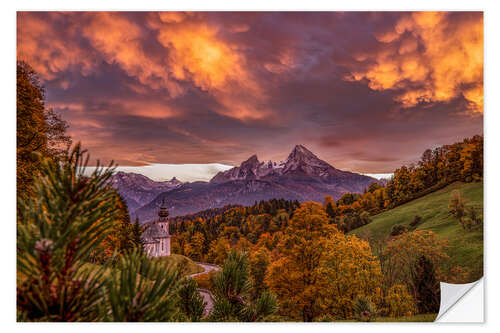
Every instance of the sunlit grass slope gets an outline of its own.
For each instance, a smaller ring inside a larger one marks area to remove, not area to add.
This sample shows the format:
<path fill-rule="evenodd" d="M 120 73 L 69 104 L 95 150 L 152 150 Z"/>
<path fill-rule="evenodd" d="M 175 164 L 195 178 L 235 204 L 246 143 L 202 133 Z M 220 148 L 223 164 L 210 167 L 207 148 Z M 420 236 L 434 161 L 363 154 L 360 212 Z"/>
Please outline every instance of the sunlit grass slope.
<path fill-rule="evenodd" d="M 483 183 L 461 183 L 457 182 L 435 192 L 380 214 L 373 216 L 371 223 L 352 231 L 352 234 L 368 236 L 374 239 L 384 239 L 388 237 L 394 224 L 403 224 L 411 230 L 430 230 L 442 237 L 448 239 L 450 245 L 449 254 L 454 265 L 464 266 L 470 268 L 470 281 L 475 281 L 483 275 L 483 230 L 464 231 L 455 218 L 448 213 L 448 206 L 451 192 L 456 189 L 460 190 L 468 205 L 472 205 L 483 211 Z M 417 214 L 422 218 L 420 224 L 415 227 L 409 227 L 410 223 Z"/>

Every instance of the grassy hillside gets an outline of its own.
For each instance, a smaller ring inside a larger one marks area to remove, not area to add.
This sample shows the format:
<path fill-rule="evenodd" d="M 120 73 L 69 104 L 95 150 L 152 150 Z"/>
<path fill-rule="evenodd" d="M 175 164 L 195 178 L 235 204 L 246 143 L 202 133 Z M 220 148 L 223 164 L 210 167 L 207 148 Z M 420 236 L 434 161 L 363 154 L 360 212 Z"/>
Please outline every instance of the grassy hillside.
<path fill-rule="evenodd" d="M 448 213 L 448 206 L 451 192 L 456 189 L 460 190 L 468 205 L 473 205 L 483 210 L 483 183 L 461 183 L 457 182 L 435 192 L 383 213 L 373 216 L 370 224 L 351 231 L 352 234 L 361 235 L 367 235 L 374 239 L 384 239 L 388 237 L 394 224 L 401 224 L 407 226 L 409 230 L 431 230 L 440 236 L 449 240 L 450 245 L 449 254 L 454 264 L 468 267 L 471 271 L 470 281 L 474 281 L 482 276 L 483 268 L 483 235 L 482 230 L 475 230 L 470 232 L 464 231 L 455 218 Z M 414 228 L 408 225 L 416 215 L 422 216 L 422 220 L 419 225 Z"/>
<path fill-rule="evenodd" d="M 190 259 L 182 255 L 178 254 L 171 254 L 170 256 L 166 257 L 155 258 L 152 260 L 160 261 L 166 264 L 174 265 L 183 272 L 184 275 L 188 275 L 201 272 L 204 270 L 203 268 Z"/>
<path fill-rule="evenodd" d="M 182 270 L 183 275 L 187 275 L 202 272 L 203 268 L 194 262 L 190 259 L 182 255 L 177 254 L 173 254 L 167 257 L 154 258 L 153 260 L 162 262 L 167 265 L 175 265 L 177 268 Z M 90 263 L 85 263 L 84 266 L 85 268 L 96 269 L 100 266 L 99 265 Z M 109 275 L 111 267 L 105 271 L 104 275 Z"/>

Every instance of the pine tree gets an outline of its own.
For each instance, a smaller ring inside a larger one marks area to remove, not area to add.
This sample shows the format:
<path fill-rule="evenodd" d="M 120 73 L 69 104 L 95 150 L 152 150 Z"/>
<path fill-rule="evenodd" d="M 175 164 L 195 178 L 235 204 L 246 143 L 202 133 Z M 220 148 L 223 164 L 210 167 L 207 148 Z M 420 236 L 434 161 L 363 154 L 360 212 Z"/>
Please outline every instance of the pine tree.
<path fill-rule="evenodd" d="M 237 253 L 234 249 L 229 255 L 224 264 L 223 268 L 213 277 L 214 287 L 214 295 L 215 299 L 213 312 L 210 318 L 214 321 L 263 321 L 277 310 L 277 301 L 275 296 L 268 292 L 264 292 L 255 302 L 251 302 L 251 296 L 252 284 L 250 278 L 248 263 L 248 255 L 243 253 Z"/>
<path fill-rule="evenodd" d="M 189 278 L 184 280 L 179 290 L 180 301 L 180 305 L 182 313 L 186 316 L 187 320 L 195 322 L 200 321 L 202 317 L 205 308 L 205 304 L 203 298 L 200 294 L 197 289 L 197 282 L 193 279 Z"/>
<path fill-rule="evenodd" d="M 17 223 L 17 316 L 19 321 L 171 321 L 186 320 L 186 312 L 191 320 L 198 320 L 204 307 L 199 295 L 193 292 L 193 286 L 189 285 L 183 290 L 179 273 L 175 267 L 165 265 L 162 261 L 152 260 L 143 253 L 142 247 L 122 249 L 121 255 L 116 257 L 117 252 L 113 253 L 115 260 L 110 260 L 104 265 L 91 264 L 91 254 L 99 250 L 109 235 L 115 232 L 116 221 L 124 220 L 126 225 L 132 226 L 117 199 L 116 191 L 106 185 L 114 169 L 97 167 L 90 176 L 83 176 L 89 158 L 78 144 L 65 159 L 57 162 L 50 158 L 37 154 L 40 171 L 33 179 L 33 195 L 19 201 L 20 212 Z M 137 220 L 132 229 L 136 241 L 140 241 L 141 229 Z"/>
<path fill-rule="evenodd" d="M 114 199 L 114 192 L 104 185 L 112 174 L 112 169 L 96 168 L 89 178 L 82 175 L 88 159 L 84 159 L 84 153 L 78 144 L 64 163 L 55 163 L 52 159 L 39 156 L 40 174 L 33 179 L 33 196 L 19 200 L 20 213 L 17 225 L 17 266 L 18 270 L 17 293 L 17 307 L 19 320 L 56 321 L 92 321 L 101 318 L 97 310 L 102 300 L 100 289 L 102 285 L 104 268 L 93 270 L 85 269 L 85 263 L 89 258 L 91 252 L 97 249 L 110 232 L 112 224 L 117 212 Z"/>
<path fill-rule="evenodd" d="M 143 249 L 143 245 L 142 234 L 144 231 L 145 230 L 144 227 L 141 227 L 139 221 L 138 217 L 136 217 L 136 219 L 133 225 L 132 226 L 132 238 L 136 248 Z"/>
<path fill-rule="evenodd" d="M 439 311 L 440 303 L 440 287 L 436 277 L 434 266 L 430 260 L 425 256 L 421 256 L 416 263 L 412 276 L 413 283 L 415 290 L 416 303 L 419 313 L 436 313 Z"/>
<path fill-rule="evenodd" d="M 182 318 L 180 313 L 178 292 L 180 279 L 177 271 L 172 267 L 166 266 L 160 261 L 151 260 L 143 253 L 135 249 L 121 257 L 116 268 L 112 270 L 105 281 L 103 291 L 105 301 L 100 308 L 105 321 L 147 321 L 176 321 Z"/>

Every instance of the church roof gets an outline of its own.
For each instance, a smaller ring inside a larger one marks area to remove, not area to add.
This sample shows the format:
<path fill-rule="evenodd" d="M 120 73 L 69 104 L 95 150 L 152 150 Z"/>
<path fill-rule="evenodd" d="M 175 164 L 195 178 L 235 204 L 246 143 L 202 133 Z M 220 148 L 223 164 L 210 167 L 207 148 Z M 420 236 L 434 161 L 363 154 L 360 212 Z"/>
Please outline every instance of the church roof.
<path fill-rule="evenodd" d="M 146 228 L 142 235 L 142 237 L 145 243 L 154 243 L 159 240 L 157 239 L 170 237 L 168 230 L 163 229 L 158 222 L 161 222 L 164 226 L 163 222 L 166 222 L 169 213 L 168 212 L 166 204 L 163 198 L 160 208 L 158 212 L 159 220 L 150 222 L 145 224 Z"/>
<path fill-rule="evenodd" d="M 162 229 L 158 223 L 152 222 L 154 223 L 150 223 L 146 224 L 146 229 L 142 235 L 143 238 L 146 243 L 151 242 L 155 242 L 157 239 L 170 237 L 170 236 L 167 230 Z"/>

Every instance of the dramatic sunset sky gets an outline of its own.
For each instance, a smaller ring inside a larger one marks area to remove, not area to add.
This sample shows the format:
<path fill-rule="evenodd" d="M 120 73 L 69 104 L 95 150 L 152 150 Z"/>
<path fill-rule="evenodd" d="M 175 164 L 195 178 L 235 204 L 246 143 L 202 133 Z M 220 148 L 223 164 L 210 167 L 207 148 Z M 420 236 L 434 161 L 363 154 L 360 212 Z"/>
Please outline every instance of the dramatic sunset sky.
<path fill-rule="evenodd" d="M 399 166 L 417 160 L 425 149 L 451 143 L 483 132 L 483 15 L 479 12 L 426 13 L 368 12 L 263 12 L 193 12 L 31 13 L 20 12 L 17 18 L 17 58 L 28 62 L 39 74 L 46 88 L 47 105 L 60 112 L 69 125 L 69 133 L 75 141 L 81 141 L 93 157 L 106 161 L 113 159 L 122 166 L 156 166 L 164 164 L 212 164 L 237 165 L 254 153 L 262 160 L 283 160 L 295 144 L 302 144 L 337 168 L 363 173 L 389 173 Z M 197 173 L 214 172 L 219 165 L 212 165 Z"/>

